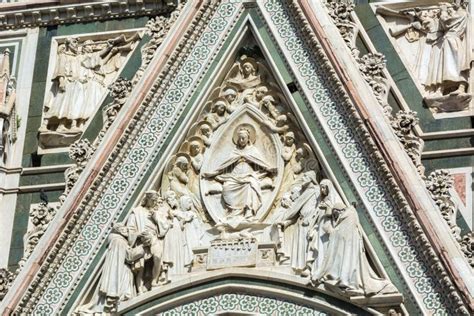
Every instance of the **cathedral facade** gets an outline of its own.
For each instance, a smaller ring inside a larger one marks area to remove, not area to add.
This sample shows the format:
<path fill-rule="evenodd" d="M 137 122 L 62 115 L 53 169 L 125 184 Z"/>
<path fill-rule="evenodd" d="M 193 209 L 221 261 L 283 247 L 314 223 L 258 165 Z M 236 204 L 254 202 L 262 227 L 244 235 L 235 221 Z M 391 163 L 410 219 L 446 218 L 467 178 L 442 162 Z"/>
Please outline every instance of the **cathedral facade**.
<path fill-rule="evenodd" d="M 474 313 L 474 236 L 473 231 L 474 105 L 473 36 L 472 3 L 466 0 L 439 1 L 269 0 L 44 0 L 36 1 L 5 1 L 0 6 L 0 279 L 0 312 L 4 315 L 470 315 Z"/>

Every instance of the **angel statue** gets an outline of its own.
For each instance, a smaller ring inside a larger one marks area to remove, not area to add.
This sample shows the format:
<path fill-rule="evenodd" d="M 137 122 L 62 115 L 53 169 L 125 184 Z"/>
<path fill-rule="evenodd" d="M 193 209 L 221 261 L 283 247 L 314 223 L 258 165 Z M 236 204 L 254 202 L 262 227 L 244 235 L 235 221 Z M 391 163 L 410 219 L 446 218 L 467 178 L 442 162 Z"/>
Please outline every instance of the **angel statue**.
<path fill-rule="evenodd" d="M 206 194 L 222 193 L 222 197 L 223 203 L 228 212 L 228 218 L 244 218 L 250 221 L 252 220 L 262 205 L 262 190 L 266 189 L 273 188 L 273 183 L 272 176 L 276 173 L 277 169 L 271 166 L 266 163 L 262 154 L 254 145 L 256 138 L 256 130 L 252 125 L 243 123 L 234 130 L 233 141 L 235 145 L 235 149 L 230 153 L 228 158 L 213 171 L 204 173 L 203 177 L 222 183 L 222 192 L 207 192 Z"/>

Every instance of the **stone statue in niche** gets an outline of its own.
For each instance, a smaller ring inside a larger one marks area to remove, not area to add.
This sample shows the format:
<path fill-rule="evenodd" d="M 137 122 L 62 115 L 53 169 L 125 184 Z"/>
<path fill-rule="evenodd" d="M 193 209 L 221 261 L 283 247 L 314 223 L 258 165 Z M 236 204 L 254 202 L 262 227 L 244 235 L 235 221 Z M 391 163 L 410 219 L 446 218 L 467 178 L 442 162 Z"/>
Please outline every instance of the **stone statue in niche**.
<path fill-rule="evenodd" d="M 197 120 L 187 132 L 182 143 L 166 163 L 162 176 L 153 187 L 158 191 L 146 192 L 142 205 L 132 209 L 127 222 L 130 249 L 143 249 L 143 256 L 130 263 L 137 293 L 151 291 L 158 286 L 184 278 L 191 273 L 230 267 L 267 268 L 311 281 L 315 284 L 327 284 L 327 291 L 349 289 L 342 286 L 331 286 L 326 270 L 336 257 L 350 260 L 355 253 L 361 258 L 356 270 L 365 273 L 366 251 L 361 239 L 362 233 L 357 221 L 357 214 L 349 220 L 339 216 L 337 206 L 343 199 L 333 182 L 326 178 L 313 151 L 278 86 L 267 71 L 263 62 L 256 57 L 245 56 L 238 59 L 222 84 L 213 91 L 197 116 Z M 373 278 L 356 288 L 370 295 L 376 293 L 365 286 L 373 286 L 372 279 L 389 284 L 388 280 L 376 277 L 373 271 Z M 345 231 L 351 239 L 357 235 L 361 243 L 354 242 L 355 252 L 346 251 L 343 235 Z M 334 278 L 344 279 L 342 272 Z M 386 293 L 387 287 L 377 293 Z"/>
<path fill-rule="evenodd" d="M 384 6 L 378 7 L 377 13 L 383 16 L 390 25 L 390 33 L 402 47 L 413 71 L 424 89 L 425 103 L 436 112 L 451 112 L 467 110 L 472 99 L 472 92 L 468 88 L 472 79 L 470 74 L 473 57 L 472 52 L 472 22 L 466 6 L 467 2 L 457 2 L 451 3 L 441 2 L 435 6 L 409 8 L 397 11 Z M 416 50 L 416 54 L 411 53 Z"/>
<path fill-rule="evenodd" d="M 84 125 L 91 117 L 99 105 L 100 100 L 105 96 L 108 86 L 114 82 L 127 57 L 134 48 L 140 37 L 137 32 L 127 38 L 124 34 L 115 38 L 106 40 L 93 40 L 89 39 L 82 41 L 75 37 L 70 37 L 58 46 L 57 55 L 54 66 L 55 68 L 51 78 L 52 84 L 44 105 L 43 121 L 40 130 L 40 143 L 43 148 L 50 148 L 66 146 L 77 140 L 84 129 Z"/>

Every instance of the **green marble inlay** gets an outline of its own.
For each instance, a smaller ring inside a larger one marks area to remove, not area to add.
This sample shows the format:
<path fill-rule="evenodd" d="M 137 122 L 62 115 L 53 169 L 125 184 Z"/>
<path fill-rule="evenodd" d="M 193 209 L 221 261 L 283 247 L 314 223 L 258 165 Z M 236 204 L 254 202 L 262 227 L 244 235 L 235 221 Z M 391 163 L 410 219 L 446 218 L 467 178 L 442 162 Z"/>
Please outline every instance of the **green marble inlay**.
<path fill-rule="evenodd" d="M 384 30 L 380 24 L 371 8 L 368 4 L 360 4 L 355 7 L 355 11 L 376 49 L 385 55 L 387 60 L 387 69 L 396 83 L 404 98 L 412 110 L 416 111 L 420 120 L 420 124 L 424 132 L 429 132 L 453 130 L 461 129 L 472 128 L 470 117 L 463 117 L 435 120 L 430 110 L 424 106 L 422 97 L 401 59 Z"/>

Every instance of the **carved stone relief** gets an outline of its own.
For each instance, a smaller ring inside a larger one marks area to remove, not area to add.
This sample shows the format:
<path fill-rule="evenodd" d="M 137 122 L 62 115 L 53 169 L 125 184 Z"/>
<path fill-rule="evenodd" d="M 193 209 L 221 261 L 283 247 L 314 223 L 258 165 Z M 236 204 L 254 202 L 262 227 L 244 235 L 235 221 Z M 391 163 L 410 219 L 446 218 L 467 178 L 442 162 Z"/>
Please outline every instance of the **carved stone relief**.
<path fill-rule="evenodd" d="M 242 54 L 236 60 L 220 85 L 212 91 L 196 121 L 187 132 L 185 139 L 168 161 L 158 182 L 143 197 L 139 206 L 134 207 L 124 223 L 116 224 L 109 238 L 109 244 L 101 276 L 97 286 L 91 290 L 91 298 L 76 310 L 81 313 L 114 312 L 120 302 L 180 279 L 191 273 L 232 267 L 269 268 L 304 279 L 309 284 L 346 297 L 379 295 L 382 299 L 387 294 L 401 299 L 396 288 L 375 269 L 366 249 L 356 210 L 343 203 L 343 199 L 331 180 L 327 179 L 279 86 L 261 57 Z M 342 261 L 351 262 L 350 273 Z"/>
<path fill-rule="evenodd" d="M 3 166 L 7 164 L 8 156 L 11 150 L 11 145 L 15 142 L 17 137 L 16 134 L 18 126 L 18 122 L 16 114 L 15 103 L 16 96 L 15 85 L 15 78 L 10 73 L 10 66 L 9 57 L 10 53 L 7 48 L 0 57 L 0 166 Z"/>
<path fill-rule="evenodd" d="M 53 64 L 54 69 L 49 79 L 52 83 L 45 99 L 43 121 L 39 130 L 40 147 L 45 148 L 66 147 L 79 138 L 83 131 L 87 122 L 95 112 L 106 92 L 108 86 L 114 82 L 125 61 L 133 50 L 140 38 L 139 32 L 130 33 L 126 35 L 122 34 L 113 38 L 85 38 L 69 37 L 63 40 L 57 40 L 57 49 Z"/>
<path fill-rule="evenodd" d="M 30 256 L 33 251 L 37 245 L 40 239 L 44 234 L 51 221 L 54 217 L 59 207 L 58 203 L 48 203 L 47 199 L 44 199 L 41 203 L 34 206 L 32 208 L 29 215 L 30 219 L 30 223 L 29 228 L 27 232 L 24 237 L 24 249 L 23 256 L 18 264 L 18 268 L 16 272 L 17 273 L 22 269 L 26 261 Z"/>
<path fill-rule="evenodd" d="M 399 139 L 405 150 L 413 162 L 419 174 L 424 177 L 425 169 L 421 161 L 421 155 L 423 151 L 424 145 L 424 141 L 418 136 L 414 132 L 414 127 L 418 124 L 419 120 L 417 117 L 417 113 L 413 111 L 403 111 L 401 110 L 392 118 L 391 123 L 393 129 L 395 133 Z"/>
<path fill-rule="evenodd" d="M 450 229 L 452 234 L 458 242 L 461 249 L 469 264 L 474 268 L 474 236 L 473 232 L 469 232 L 461 236 L 461 229 L 457 223 L 457 215 L 460 210 L 459 205 L 454 198 L 455 191 L 454 186 L 454 180 L 449 171 L 441 169 L 442 170 L 436 170 L 430 173 L 426 180 L 426 185 L 438 207 L 440 212 Z"/>
<path fill-rule="evenodd" d="M 95 151 L 95 148 L 91 145 L 87 139 L 81 139 L 73 143 L 69 148 L 69 158 L 76 163 L 65 171 L 65 189 L 63 193 L 59 198 L 59 202 L 55 203 L 49 203 L 47 196 L 44 192 L 40 192 L 41 203 L 32 208 L 29 215 L 31 224 L 29 227 L 27 232 L 24 237 L 24 251 L 22 259 L 19 262 L 17 272 L 21 270 L 26 261 L 30 256 L 33 251 L 54 217 L 57 211 L 63 203 L 84 169 L 87 162 Z"/>
<path fill-rule="evenodd" d="M 376 11 L 384 20 L 392 37 L 400 49 L 409 69 L 421 88 L 427 106 L 435 113 L 444 112 L 454 112 L 472 110 L 472 78 L 471 74 L 472 50 L 472 21 L 467 6 L 467 1 L 456 1 L 452 3 L 433 1 L 432 5 L 426 5 L 418 7 L 405 7 L 401 9 L 392 8 L 388 5 L 378 7 Z"/>
<path fill-rule="evenodd" d="M 4 298 L 9 289 L 14 277 L 14 274 L 8 270 L 4 268 L 0 268 L 0 302 Z"/>

